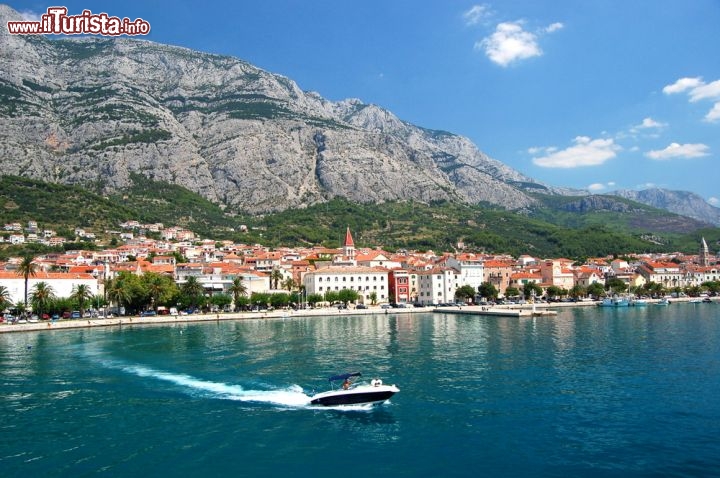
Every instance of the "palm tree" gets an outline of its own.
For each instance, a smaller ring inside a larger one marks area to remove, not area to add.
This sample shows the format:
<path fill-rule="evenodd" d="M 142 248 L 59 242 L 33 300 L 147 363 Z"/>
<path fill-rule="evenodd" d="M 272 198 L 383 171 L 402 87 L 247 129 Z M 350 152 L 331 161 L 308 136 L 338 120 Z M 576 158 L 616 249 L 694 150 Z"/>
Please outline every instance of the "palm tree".
<path fill-rule="evenodd" d="M 295 282 L 292 277 L 288 277 L 282 281 L 282 287 L 290 292 L 295 286 Z"/>
<path fill-rule="evenodd" d="M 121 275 L 110 282 L 109 286 L 106 292 L 110 301 L 116 302 L 118 306 L 118 310 L 120 308 L 132 298 L 132 291 Z"/>
<path fill-rule="evenodd" d="M 85 306 L 90 299 L 91 299 L 93 295 L 91 290 L 89 286 L 85 284 L 79 284 L 73 287 L 71 295 L 71 299 L 76 300 L 81 316 L 85 315 L 84 314 Z"/>
<path fill-rule="evenodd" d="M 192 305 L 197 305 L 197 299 L 203 296 L 204 292 L 204 286 L 199 282 L 197 277 L 193 276 L 189 276 L 186 281 L 181 287 L 181 291 L 190 298 Z"/>
<path fill-rule="evenodd" d="M 247 292 L 247 288 L 242 282 L 242 278 L 239 276 L 234 277 L 231 285 L 228 289 L 228 291 L 233 297 L 233 301 L 236 312 L 239 305 L 240 296 L 245 296 Z"/>
<path fill-rule="evenodd" d="M 279 281 L 283 279 L 283 274 L 279 268 L 275 267 L 272 271 L 270 276 L 271 282 L 275 283 L 273 289 L 277 289 Z"/>
<path fill-rule="evenodd" d="M 11 303 L 10 294 L 8 289 L 4 286 L 0 286 L 0 313 L 6 309 Z"/>
<path fill-rule="evenodd" d="M 28 297 L 28 284 L 30 276 L 36 276 L 37 266 L 34 262 L 34 257 L 26 254 L 18 266 L 17 274 L 24 277 L 24 305 L 27 309 Z"/>
<path fill-rule="evenodd" d="M 31 295 L 31 301 L 34 309 L 39 317 L 42 318 L 42 313 L 47 310 L 49 305 L 55 298 L 55 294 L 53 289 L 47 282 L 41 281 L 34 285 Z"/>

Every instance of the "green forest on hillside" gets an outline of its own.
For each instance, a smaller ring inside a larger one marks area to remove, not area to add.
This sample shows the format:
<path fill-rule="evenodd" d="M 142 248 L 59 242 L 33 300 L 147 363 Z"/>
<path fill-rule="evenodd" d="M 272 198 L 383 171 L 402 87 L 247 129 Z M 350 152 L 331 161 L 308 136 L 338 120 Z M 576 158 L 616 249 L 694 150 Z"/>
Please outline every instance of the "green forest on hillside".
<path fill-rule="evenodd" d="M 107 232 L 119 230 L 119 223 L 129 220 L 186 227 L 202 237 L 273 246 L 323 245 L 335 248 L 341 243 L 346 226 L 351 228 L 358 246 L 422 250 L 453 251 L 461 240 L 468 250 L 517 255 L 528 254 L 542 257 L 559 256 L 578 259 L 592 256 L 619 255 L 635 252 L 696 252 L 701 236 L 713 245 L 720 241 L 720 228 L 698 228 L 697 222 L 629 201 L 625 212 L 596 211 L 570 212 L 562 207 L 573 198 L 541 198 L 546 205 L 518 213 L 487 206 L 439 202 L 428 204 L 406 201 L 397 201 L 378 204 L 357 204 L 338 198 L 311 207 L 252 217 L 239 211 L 225 211 L 217 205 L 182 187 L 133 175 L 134 186 L 110 196 L 103 196 L 76 186 L 61 185 L 11 176 L 0 177 L 0 223 L 38 221 L 39 227 L 65 232 L 81 227 L 93 230 L 106 244 L 111 239 Z M 239 232 L 241 223 L 248 226 L 248 232 Z"/>

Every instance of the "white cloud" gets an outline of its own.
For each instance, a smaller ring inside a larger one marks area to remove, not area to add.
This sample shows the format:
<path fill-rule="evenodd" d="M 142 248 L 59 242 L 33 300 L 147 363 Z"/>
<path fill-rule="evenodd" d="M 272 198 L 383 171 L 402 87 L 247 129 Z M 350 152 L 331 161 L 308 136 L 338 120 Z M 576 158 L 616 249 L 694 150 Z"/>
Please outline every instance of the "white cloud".
<path fill-rule="evenodd" d="M 26 21 L 40 22 L 41 20 L 41 14 L 28 10 L 24 10 L 19 12 L 23 19 Z"/>
<path fill-rule="evenodd" d="M 601 183 L 592 183 L 594 184 L 590 184 L 587 188 L 590 192 L 598 192 L 603 191 L 606 189 L 606 185 Z"/>
<path fill-rule="evenodd" d="M 683 92 L 696 87 L 703 84 L 702 77 L 693 78 L 689 78 L 685 77 L 677 80 L 674 84 L 665 86 L 662 91 L 666 94 L 673 94 Z"/>
<path fill-rule="evenodd" d="M 545 28 L 545 32 L 547 33 L 551 33 L 561 29 L 564 28 L 564 24 L 563 24 L 559 22 L 555 22 Z"/>
<path fill-rule="evenodd" d="M 465 12 L 463 15 L 466 25 L 475 25 L 479 23 L 484 19 L 490 16 L 491 12 L 489 6 L 485 4 L 481 5 L 475 5 Z"/>
<path fill-rule="evenodd" d="M 705 120 L 709 122 L 712 122 L 720 120 L 720 101 L 713 106 L 709 113 L 705 116 Z"/>
<path fill-rule="evenodd" d="M 563 150 L 558 150 L 554 151 L 546 150 L 546 157 L 533 157 L 533 163 L 538 166 L 552 168 L 570 168 L 601 165 L 607 161 L 616 157 L 616 152 L 622 149 L 619 145 L 615 144 L 612 139 L 592 139 L 588 137 L 580 136 L 574 139 L 575 145 L 569 147 Z"/>
<path fill-rule="evenodd" d="M 716 80 L 708 84 L 702 84 L 690 90 L 690 101 L 693 102 L 699 101 L 705 99 L 720 99 L 720 80 Z"/>
<path fill-rule="evenodd" d="M 672 143 L 663 150 L 655 150 L 647 152 L 645 155 L 650 158 L 656 160 L 667 160 L 676 158 L 687 159 L 696 158 L 706 156 L 709 154 L 709 147 L 706 145 L 698 143 L 694 144 L 686 144 Z"/>
<path fill-rule="evenodd" d="M 712 100 L 716 102 L 713 107 L 704 118 L 705 121 L 712 122 L 720 120 L 720 91 L 720 79 L 709 83 L 705 83 L 700 76 L 696 78 L 682 78 L 678 80 L 672 85 L 668 85 L 663 88 L 663 93 L 670 94 L 684 92 L 688 93 L 690 102 L 695 102 L 703 100 Z"/>
<path fill-rule="evenodd" d="M 720 206 L 720 199 L 719 199 L 715 197 L 711 197 L 706 201 L 710 204 L 717 207 Z"/>
<path fill-rule="evenodd" d="M 660 123 L 649 117 L 643 119 L 642 123 L 637 127 L 640 128 L 646 129 L 650 128 L 662 128 L 666 126 L 668 126 L 664 123 Z"/>
<path fill-rule="evenodd" d="M 475 44 L 475 49 L 484 50 L 489 59 L 495 63 L 504 67 L 516 61 L 542 55 L 542 51 L 537 42 L 537 36 L 530 32 L 525 31 L 520 22 L 505 22 L 497 25 L 494 33 L 490 36 Z"/>

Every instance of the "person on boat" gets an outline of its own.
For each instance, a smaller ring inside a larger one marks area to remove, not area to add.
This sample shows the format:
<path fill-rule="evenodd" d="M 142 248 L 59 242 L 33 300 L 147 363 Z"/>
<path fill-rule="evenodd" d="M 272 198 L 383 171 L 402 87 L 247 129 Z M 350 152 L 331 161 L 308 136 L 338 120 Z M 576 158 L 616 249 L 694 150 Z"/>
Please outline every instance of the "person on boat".
<path fill-rule="evenodd" d="M 343 383 L 342 386 L 342 387 L 344 390 L 348 390 L 350 387 L 351 383 L 349 379 L 350 378 L 346 378 Z"/>

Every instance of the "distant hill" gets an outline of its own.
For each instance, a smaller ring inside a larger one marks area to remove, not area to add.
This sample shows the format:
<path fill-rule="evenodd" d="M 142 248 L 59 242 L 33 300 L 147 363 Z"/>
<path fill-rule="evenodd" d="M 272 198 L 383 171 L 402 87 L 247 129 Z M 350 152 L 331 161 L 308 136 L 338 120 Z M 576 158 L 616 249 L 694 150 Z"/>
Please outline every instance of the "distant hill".
<path fill-rule="evenodd" d="M 720 226 L 720 209 L 709 204 L 700 196 L 691 192 L 666 190 L 666 189 L 654 188 L 640 191 L 630 190 L 619 190 L 610 194 L 613 194 L 645 204 L 699 220 L 716 226 Z"/>
<path fill-rule="evenodd" d="M 306 208 L 258 216 L 240 215 L 223 210 L 206 199 L 180 186 L 148 180 L 140 176 L 131 176 L 132 186 L 111 196 L 101 196 L 79 187 L 52 184 L 21 177 L 1 176 L 0 181 L 0 223 L 38 221 L 40 227 L 70 232 L 76 227 L 91 228 L 106 245 L 111 237 L 105 231 L 118 230 L 120 223 L 129 220 L 187 227 L 203 237 L 218 240 L 227 239 L 247 243 L 261 243 L 271 246 L 303 246 L 321 244 L 331 247 L 339 246 L 346 227 L 352 228 L 358 245 L 369 247 L 380 246 L 391 250 L 410 249 L 453 251 L 461 240 L 469 250 L 518 255 L 526 253 L 540 257 L 581 257 L 638 252 L 683 251 L 694 254 L 703 236 L 714 249 L 720 239 L 720 229 L 708 227 L 700 222 L 614 196 L 593 196 L 582 198 L 537 195 L 534 199 L 538 206 L 522 215 L 487 205 L 479 206 L 440 201 L 428 204 L 411 201 L 391 201 L 380 204 L 361 204 L 338 198 Z M 239 232 L 241 223 L 249 227 L 248 232 Z"/>

